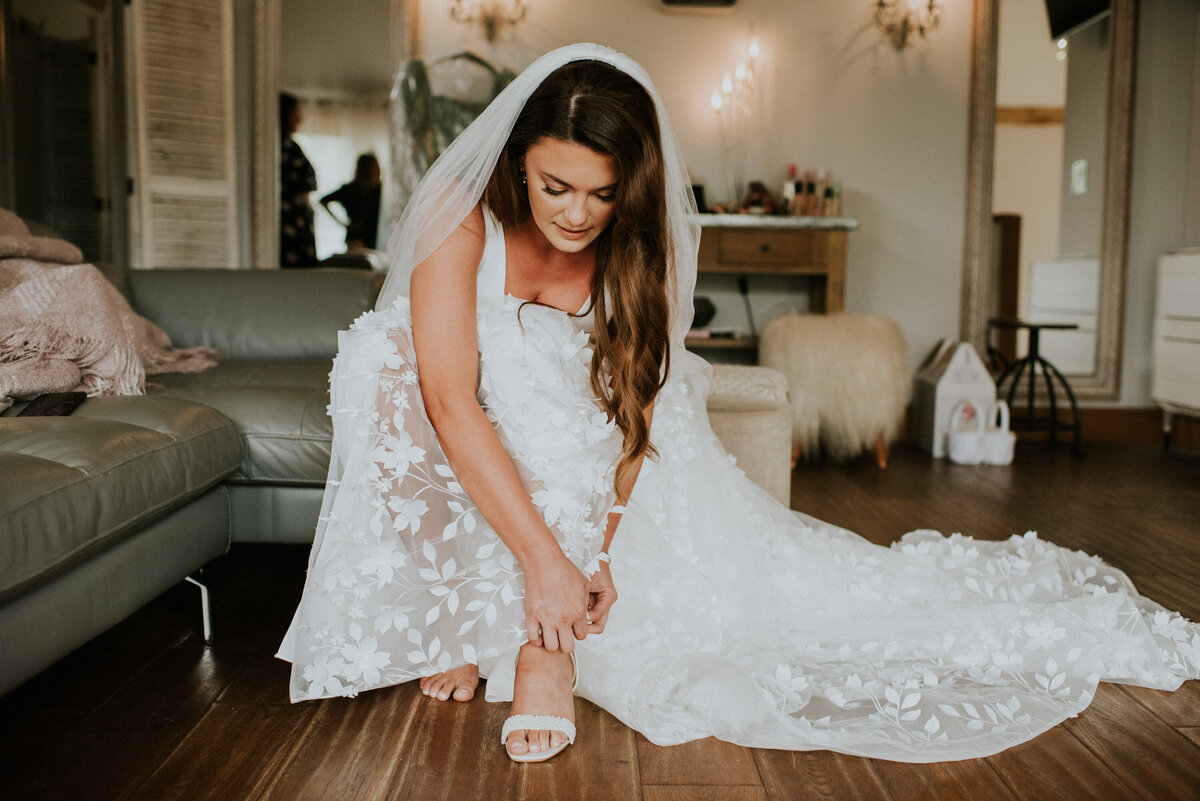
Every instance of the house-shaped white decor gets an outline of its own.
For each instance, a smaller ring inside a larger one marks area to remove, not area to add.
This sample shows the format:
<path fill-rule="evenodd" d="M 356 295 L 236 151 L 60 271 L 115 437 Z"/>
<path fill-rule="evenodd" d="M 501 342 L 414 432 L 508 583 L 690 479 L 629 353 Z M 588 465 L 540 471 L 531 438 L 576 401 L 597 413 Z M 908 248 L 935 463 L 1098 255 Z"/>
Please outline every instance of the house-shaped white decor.
<path fill-rule="evenodd" d="M 952 410 L 961 401 L 970 402 L 981 414 L 986 414 L 995 400 L 995 383 L 976 351 L 969 343 L 943 340 L 928 359 L 918 368 L 914 382 L 914 433 L 917 443 L 936 458 L 943 458 L 946 454 L 946 438 Z"/>

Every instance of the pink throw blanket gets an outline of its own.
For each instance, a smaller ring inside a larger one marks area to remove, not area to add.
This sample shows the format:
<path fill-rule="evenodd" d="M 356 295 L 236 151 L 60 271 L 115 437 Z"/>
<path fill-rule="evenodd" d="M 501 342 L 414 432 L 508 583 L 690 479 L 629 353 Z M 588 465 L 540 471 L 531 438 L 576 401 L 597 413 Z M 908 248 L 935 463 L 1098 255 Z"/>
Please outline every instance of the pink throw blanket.
<path fill-rule="evenodd" d="M 63 240 L 32 236 L 23 222 L 11 212 L 0 209 L 0 412 L 12 405 L 14 399 L 30 399 L 45 392 L 84 391 L 90 396 L 144 394 L 146 375 L 171 372 L 200 372 L 217 364 L 216 352 L 206 348 L 173 349 L 166 332 L 133 311 L 123 296 L 93 265 L 84 263 L 79 249 Z"/>

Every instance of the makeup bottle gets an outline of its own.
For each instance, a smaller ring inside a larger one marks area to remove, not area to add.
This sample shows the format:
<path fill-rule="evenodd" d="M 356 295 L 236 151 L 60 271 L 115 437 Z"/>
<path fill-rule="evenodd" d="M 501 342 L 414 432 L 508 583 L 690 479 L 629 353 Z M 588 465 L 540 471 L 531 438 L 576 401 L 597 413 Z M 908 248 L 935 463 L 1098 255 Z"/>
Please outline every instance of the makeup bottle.
<path fill-rule="evenodd" d="M 806 216 L 813 216 L 815 212 L 819 200 L 816 195 L 816 186 L 815 177 L 812 177 L 812 173 L 809 173 L 805 183 L 805 202 L 802 214 Z"/>
<path fill-rule="evenodd" d="M 818 167 L 815 171 L 815 185 L 811 200 L 812 208 L 810 213 L 814 216 L 825 216 L 825 202 L 826 190 L 830 183 L 830 172 L 823 167 Z"/>
<path fill-rule="evenodd" d="M 792 210 L 795 203 L 795 178 L 797 171 L 797 167 L 794 163 L 788 166 L 787 178 L 783 185 L 781 196 L 781 214 L 788 215 L 794 212 Z"/>
<path fill-rule="evenodd" d="M 822 216 L 831 217 L 835 216 L 835 199 L 833 186 L 830 185 L 826 187 L 823 201 Z"/>

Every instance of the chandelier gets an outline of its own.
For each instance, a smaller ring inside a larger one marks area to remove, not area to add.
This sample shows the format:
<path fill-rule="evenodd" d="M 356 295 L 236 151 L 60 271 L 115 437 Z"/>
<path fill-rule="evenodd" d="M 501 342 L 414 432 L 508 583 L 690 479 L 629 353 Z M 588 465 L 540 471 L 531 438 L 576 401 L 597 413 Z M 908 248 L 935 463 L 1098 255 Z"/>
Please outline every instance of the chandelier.
<path fill-rule="evenodd" d="M 483 28 L 486 39 L 490 42 L 494 42 L 499 28 L 505 24 L 513 26 L 521 22 L 526 16 L 528 9 L 527 0 L 449 0 L 449 14 L 454 21 L 465 24 L 478 24 Z"/>

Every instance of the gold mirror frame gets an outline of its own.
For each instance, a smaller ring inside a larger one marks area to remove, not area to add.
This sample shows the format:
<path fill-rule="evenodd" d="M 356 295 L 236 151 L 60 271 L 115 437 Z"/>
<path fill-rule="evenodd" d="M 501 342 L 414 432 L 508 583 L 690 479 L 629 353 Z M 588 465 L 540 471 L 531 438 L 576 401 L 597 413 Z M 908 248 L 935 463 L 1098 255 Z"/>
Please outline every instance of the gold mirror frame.
<path fill-rule="evenodd" d="M 1110 57 L 1103 223 L 1098 309 L 1096 370 L 1091 374 L 1070 376 L 1071 386 L 1078 398 L 1113 399 L 1119 396 L 1123 321 L 1123 303 L 1129 212 L 1130 176 L 1137 14 L 1137 0 L 1113 0 L 1110 21 Z M 992 208 L 997 67 L 998 0 L 975 0 L 973 17 L 967 188 L 962 301 L 959 338 L 974 345 L 981 355 L 985 352 L 992 251 Z"/>

